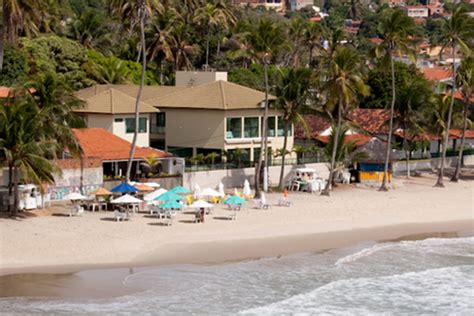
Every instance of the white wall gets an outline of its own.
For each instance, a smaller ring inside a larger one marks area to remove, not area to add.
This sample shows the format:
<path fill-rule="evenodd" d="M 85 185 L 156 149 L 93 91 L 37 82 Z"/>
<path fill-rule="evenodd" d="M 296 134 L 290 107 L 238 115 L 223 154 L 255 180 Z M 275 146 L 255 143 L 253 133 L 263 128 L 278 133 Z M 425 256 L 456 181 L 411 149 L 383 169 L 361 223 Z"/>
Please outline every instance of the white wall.
<path fill-rule="evenodd" d="M 208 187 L 215 188 L 221 180 L 226 188 L 242 187 L 245 179 L 246 179 L 253 185 L 254 182 L 255 168 L 245 168 L 241 169 L 216 170 L 185 173 L 183 180 L 184 186 L 192 189 L 196 183 L 202 188 Z M 292 165 L 285 166 L 285 178 L 288 179 L 294 172 L 298 168 L 306 167 L 315 169 L 319 177 L 328 178 L 328 169 L 325 163 L 316 163 L 314 164 L 297 165 L 290 166 Z M 270 186 L 278 186 L 281 167 L 279 166 L 271 166 L 269 170 Z"/>
<path fill-rule="evenodd" d="M 132 142 L 134 133 L 126 133 L 126 129 L 125 120 L 127 118 L 134 118 L 134 114 L 124 115 L 114 115 L 113 124 L 113 131 L 112 129 L 113 134 L 117 136 L 130 142 Z M 138 133 L 137 141 L 137 145 L 143 147 L 149 147 L 150 133 L 150 114 L 140 114 L 140 118 L 147 118 L 147 128 L 146 133 Z M 121 118 L 124 120 L 120 122 L 115 122 L 115 118 Z"/>

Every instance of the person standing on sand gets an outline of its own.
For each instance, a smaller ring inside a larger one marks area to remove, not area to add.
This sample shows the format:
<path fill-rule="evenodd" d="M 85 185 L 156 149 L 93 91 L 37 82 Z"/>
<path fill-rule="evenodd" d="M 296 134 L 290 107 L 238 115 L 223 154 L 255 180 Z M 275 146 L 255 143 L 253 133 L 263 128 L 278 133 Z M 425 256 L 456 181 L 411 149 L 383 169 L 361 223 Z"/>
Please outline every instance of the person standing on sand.
<path fill-rule="evenodd" d="M 203 223 L 204 223 L 205 211 L 205 209 L 204 208 L 200 208 L 200 222 Z"/>

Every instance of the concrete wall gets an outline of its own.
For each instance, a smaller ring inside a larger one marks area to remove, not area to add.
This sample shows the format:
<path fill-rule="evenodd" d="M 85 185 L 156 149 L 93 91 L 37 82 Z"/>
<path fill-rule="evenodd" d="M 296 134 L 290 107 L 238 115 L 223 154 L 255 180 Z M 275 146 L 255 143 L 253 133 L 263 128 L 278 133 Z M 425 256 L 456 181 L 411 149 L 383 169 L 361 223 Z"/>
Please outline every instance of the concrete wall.
<path fill-rule="evenodd" d="M 130 144 L 133 140 L 133 133 L 126 133 L 126 129 L 125 120 L 127 118 L 134 118 L 134 114 L 124 115 L 114 115 L 113 128 L 112 133 L 117 136 L 130 142 Z M 147 126 L 146 133 L 138 133 L 137 141 L 137 145 L 143 147 L 149 147 L 150 133 L 150 114 L 140 114 L 140 118 L 147 118 Z M 120 118 L 124 120 L 120 122 L 115 122 L 115 118 Z"/>
<path fill-rule="evenodd" d="M 113 133 L 113 125 L 114 119 L 113 115 L 99 114 L 94 114 L 90 113 L 86 115 L 85 115 L 87 123 L 87 127 L 94 128 L 102 128 L 112 133 Z"/>
<path fill-rule="evenodd" d="M 170 189 L 178 185 L 182 185 L 182 178 L 180 177 L 165 177 L 161 178 L 149 178 L 143 181 L 155 182 L 160 184 L 161 188 Z M 119 180 L 109 180 L 111 181 L 106 181 L 103 183 L 103 187 L 109 190 L 110 190 L 121 183 L 123 181 Z"/>
<path fill-rule="evenodd" d="M 185 187 L 193 188 L 196 183 L 202 188 L 208 187 L 215 188 L 221 180 L 226 188 L 242 187 L 246 178 L 253 186 L 254 180 L 255 168 L 244 168 L 242 169 L 216 170 L 209 171 L 191 172 L 185 174 L 183 181 Z M 314 164 L 310 164 L 295 166 L 285 166 L 285 179 L 288 180 L 298 167 L 299 168 L 306 167 L 315 169 L 319 177 L 326 178 L 328 177 L 328 169 L 326 163 L 316 163 Z M 270 186 L 277 186 L 279 179 L 281 167 L 277 166 L 269 167 Z"/>
<path fill-rule="evenodd" d="M 55 182 L 54 186 L 48 187 L 48 191 L 51 195 L 51 200 L 60 200 L 66 195 L 72 192 L 80 192 L 80 186 L 81 168 L 73 168 L 71 169 L 62 169 L 62 176 L 55 176 Z M 82 193 L 86 195 L 94 191 L 102 185 L 103 181 L 103 170 L 101 165 L 100 167 L 88 168 L 84 168 L 83 173 L 83 191 Z"/>

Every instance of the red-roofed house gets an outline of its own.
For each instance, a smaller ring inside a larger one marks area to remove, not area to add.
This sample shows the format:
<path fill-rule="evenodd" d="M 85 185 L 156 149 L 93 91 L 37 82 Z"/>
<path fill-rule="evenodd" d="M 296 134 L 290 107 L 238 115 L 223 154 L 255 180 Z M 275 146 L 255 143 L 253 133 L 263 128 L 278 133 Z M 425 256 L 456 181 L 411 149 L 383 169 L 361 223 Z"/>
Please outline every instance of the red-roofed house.
<path fill-rule="evenodd" d="M 120 176 L 125 175 L 131 143 L 101 128 L 85 128 L 83 129 L 72 129 L 83 151 L 83 157 L 87 159 L 96 159 L 102 162 L 104 176 Z M 169 174 L 183 173 L 182 167 L 185 167 L 182 159 L 174 157 L 169 153 L 164 151 L 148 147 L 143 147 L 137 146 L 135 150 L 134 165 L 132 168 L 134 174 L 139 175 L 142 171 L 139 163 L 149 157 L 155 157 L 159 159 L 163 171 Z"/>
<path fill-rule="evenodd" d="M 452 86 L 452 78 L 453 78 L 451 70 L 446 68 L 438 67 L 433 68 L 428 68 L 421 70 L 426 79 L 433 82 L 435 85 L 434 89 L 436 93 L 441 93 L 445 92 L 448 88 Z"/>
<path fill-rule="evenodd" d="M 0 98 L 4 98 L 8 97 L 9 94 L 12 89 L 8 87 L 0 87 Z"/>

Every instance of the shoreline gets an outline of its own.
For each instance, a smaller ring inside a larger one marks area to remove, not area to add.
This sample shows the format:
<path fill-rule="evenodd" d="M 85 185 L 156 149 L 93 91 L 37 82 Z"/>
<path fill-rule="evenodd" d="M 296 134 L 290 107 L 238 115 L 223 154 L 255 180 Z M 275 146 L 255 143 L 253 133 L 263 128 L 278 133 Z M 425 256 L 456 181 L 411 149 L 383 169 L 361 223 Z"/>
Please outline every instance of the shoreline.
<path fill-rule="evenodd" d="M 134 259 L 127 262 L 61 265 L 32 266 L 28 267 L 4 269 L 0 270 L 0 277 L 7 276 L 34 274 L 52 275 L 71 274 L 89 270 L 133 268 L 143 268 L 161 266 L 185 264 L 198 265 L 216 265 L 267 258 L 322 251 L 353 246 L 363 242 L 373 242 L 380 243 L 407 240 L 416 240 L 430 238 L 454 238 L 474 236 L 474 223 L 469 220 L 455 220 L 457 221 L 412 223 L 337 231 L 331 231 L 308 234 L 282 236 L 254 239 L 245 239 L 226 241 L 212 241 L 193 243 L 178 243 L 166 244 L 155 249 L 152 253 L 139 255 Z M 246 251 L 237 252 L 242 249 Z"/>
<path fill-rule="evenodd" d="M 397 179 L 395 191 L 383 192 L 352 186 L 339 186 L 330 198 L 304 193 L 289 193 L 293 207 L 279 207 L 275 205 L 280 195 L 268 194 L 267 199 L 273 206 L 268 210 L 251 209 L 251 203 L 232 220 L 228 219 L 229 212 L 223 205 L 217 205 L 204 224 L 193 224 L 194 213 L 186 211 L 180 213 L 172 226 L 165 226 L 156 218 L 142 213 L 134 215 L 130 221 L 117 223 L 111 217 L 111 212 L 87 212 L 81 217 L 63 216 L 67 210 L 61 205 L 47 213 L 35 212 L 36 216 L 20 220 L 0 219 L 0 276 L 22 273 L 52 273 L 59 274 L 94 269 L 190 263 L 195 264 L 212 264 L 254 259 L 336 248 L 352 245 L 362 241 L 381 241 L 410 235 L 433 233 L 474 232 L 474 207 L 473 203 L 474 181 L 461 181 L 456 184 L 448 183 L 445 189 L 432 188 L 433 176 L 405 180 Z"/>

